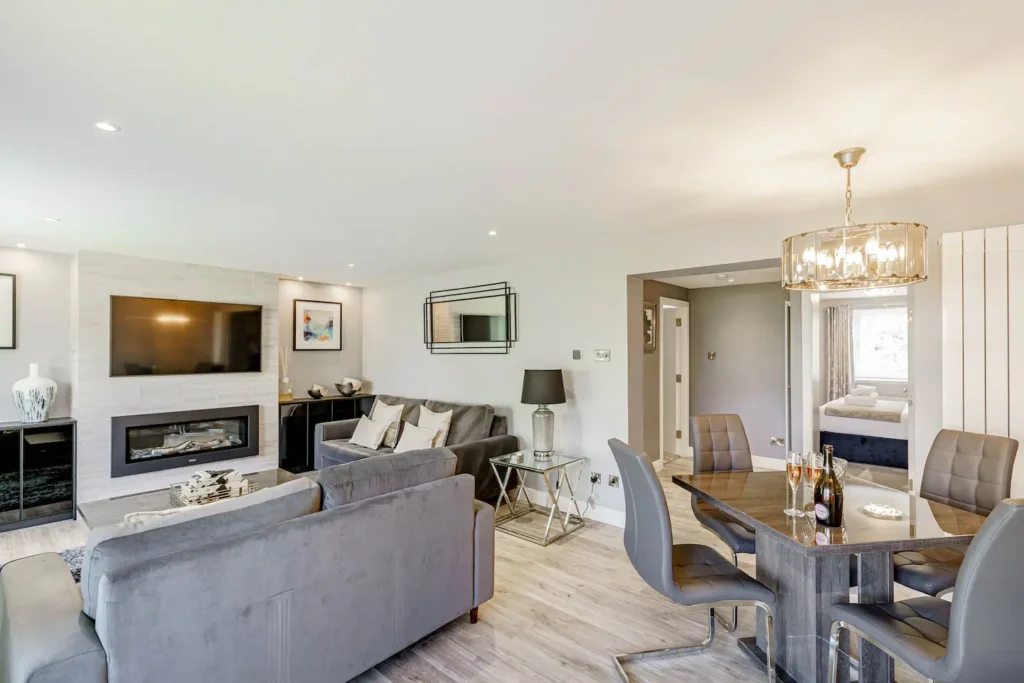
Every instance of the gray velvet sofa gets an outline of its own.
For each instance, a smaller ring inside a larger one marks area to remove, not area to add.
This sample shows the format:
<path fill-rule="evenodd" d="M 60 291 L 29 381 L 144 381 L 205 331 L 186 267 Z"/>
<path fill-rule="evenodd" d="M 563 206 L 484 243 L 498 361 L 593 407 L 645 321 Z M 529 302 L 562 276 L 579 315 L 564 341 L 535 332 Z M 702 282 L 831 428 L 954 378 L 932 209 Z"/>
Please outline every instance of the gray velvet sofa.
<path fill-rule="evenodd" d="M 475 479 L 477 500 L 495 503 L 499 497 L 500 485 L 494 476 L 490 463 L 490 458 L 519 451 L 518 439 L 508 434 L 507 418 L 495 414 L 493 406 L 482 404 L 461 404 L 425 399 L 408 398 L 381 394 L 376 399 L 388 405 L 403 404 L 402 421 L 418 424 L 420 405 L 434 412 L 454 411 L 445 447 L 451 450 L 457 457 L 456 474 L 471 474 Z M 350 462 L 368 457 L 392 454 L 393 448 L 383 447 L 375 450 L 349 443 L 358 423 L 358 419 L 319 423 L 315 428 L 314 451 L 314 467 L 318 470 L 332 465 Z M 510 490 L 518 483 L 513 471 L 509 483 Z"/>
<path fill-rule="evenodd" d="M 493 595 L 494 545 L 493 508 L 474 500 L 472 477 L 454 474 L 456 457 L 446 449 L 431 449 L 326 468 L 313 479 L 302 478 L 234 500 L 149 521 L 92 530 L 80 589 L 58 554 L 48 553 L 9 562 L 0 571 L 0 680 L 4 683 L 226 683 L 347 681 L 467 612 L 475 622 L 476 608 Z"/>

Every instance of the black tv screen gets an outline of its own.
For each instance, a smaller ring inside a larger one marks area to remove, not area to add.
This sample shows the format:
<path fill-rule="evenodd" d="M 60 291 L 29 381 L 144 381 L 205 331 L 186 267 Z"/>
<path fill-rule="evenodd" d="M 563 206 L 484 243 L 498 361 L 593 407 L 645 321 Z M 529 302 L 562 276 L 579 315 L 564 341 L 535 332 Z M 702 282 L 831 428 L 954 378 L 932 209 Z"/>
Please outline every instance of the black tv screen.
<path fill-rule="evenodd" d="M 256 372 L 261 371 L 262 321 L 262 306 L 253 305 L 117 296 L 111 296 L 111 341 L 110 376 L 201 374 L 205 373 Z"/>

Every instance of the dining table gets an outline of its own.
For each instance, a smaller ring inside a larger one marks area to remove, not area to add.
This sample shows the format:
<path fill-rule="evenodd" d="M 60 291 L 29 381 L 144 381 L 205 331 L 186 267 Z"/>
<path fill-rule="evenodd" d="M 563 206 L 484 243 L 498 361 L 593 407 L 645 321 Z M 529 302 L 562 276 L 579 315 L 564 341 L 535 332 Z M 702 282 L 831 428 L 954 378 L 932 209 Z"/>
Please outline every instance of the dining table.
<path fill-rule="evenodd" d="M 833 604 L 850 602 L 851 586 L 856 585 L 858 603 L 888 603 L 894 600 L 894 552 L 968 545 L 985 520 L 983 516 L 903 491 L 848 476 L 843 487 L 844 505 L 841 527 L 826 527 L 816 524 L 810 487 L 799 485 L 794 496 L 785 471 L 724 471 L 672 476 L 672 482 L 754 530 L 756 537 L 756 578 L 777 594 L 774 616 L 775 653 L 778 679 L 784 682 L 817 683 L 828 680 L 829 637 L 832 621 L 828 611 Z M 862 640 L 854 661 L 859 683 L 894 683 L 894 660 L 879 648 Z M 758 610 L 757 636 L 739 639 L 739 646 L 764 663 L 764 614 Z M 851 658 L 849 636 L 844 629 L 840 646 L 839 682 L 848 683 Z M 788 515 L 783 511 L 792 504 L 806 513 L 801 517 Z"/>

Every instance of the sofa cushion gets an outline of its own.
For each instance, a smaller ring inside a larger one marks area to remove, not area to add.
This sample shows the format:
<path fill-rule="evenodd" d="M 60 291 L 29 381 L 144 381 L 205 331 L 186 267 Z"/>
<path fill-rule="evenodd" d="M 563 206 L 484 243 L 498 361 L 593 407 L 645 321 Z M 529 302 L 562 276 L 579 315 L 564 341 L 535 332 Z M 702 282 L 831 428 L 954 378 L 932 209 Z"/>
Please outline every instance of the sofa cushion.
<path fill-rule="evenodd" d="M 393 449 L 383 446 L 375 450 L 352 443 L 346 439 L 339 439 L 322 442 L 316 446 L 320 449 L 322 461 L 321 469 L 334 465 L 347 463 L 373 456 L 389 454 L 393 453 Z"/>
<path fill-rule="evenodd" d="M 375 403 L 379 401 L 389 405 L 396 405 L 400 404 L 404 406 L 401 417 L 402 421 L 410 422 L 414 424 L 418 424 L 419 414 L 419 407 L 426 403 L 425 399 L 419 399 L 382 394 L 378 394 Z"/>
<path fill-rule="evenodd" d="M 374 404 L 371 410 L 370 417 L 375 422 L 382 422 L 386 423 L 386 430 L 381 444 L 393 448 L 397 445 L 400 430 L 402 423 L 402 416 L 404 412 L 404 404 L 388 404 L 378 400 Z"/>
<path fill-rule="evenodd" d="M 489 405 L 473 405 L 450 403 L 431 400 L 427 400 L 424 405 L 435 413 L 442 413 L 451 410 L 453 414 L 447 440 L 446 445 L 456 445 L 481 440 L 489 437 L 495 410 Z"/>
<path fill-rule="evenodd" d="M 366 458 L 345 464 L 337 465 L 320 470 L 315 477 L 323 491 L 323 509 L 331 509 L 369 498 L 444 478 L 454 476 L 457 460 L 456 455 L 446 448 L 433 448 L 380 457 Z"/>
<path fill-rule="evenodd" d="M 81 582 L 84 612 L 91 618 L 96 619 L 96 602 L 100 581 L 106 573 L 125 568 L 162 555 L 247 533 L 281 522 L 317 512 L 321 509 L 321 489 L 310 479 L 304 477 L 210 506 L 203 506 L 140 523 L 98 527 L 90 532 L 83 559 Z"/>
<path fill-rule="evenodd" d="M 386 433 L 390 427 L 390 423 L 387 419 L 375 420 L 362 415 L 349 442 L 354 445 L 376 451 L 385 439 Z"/>

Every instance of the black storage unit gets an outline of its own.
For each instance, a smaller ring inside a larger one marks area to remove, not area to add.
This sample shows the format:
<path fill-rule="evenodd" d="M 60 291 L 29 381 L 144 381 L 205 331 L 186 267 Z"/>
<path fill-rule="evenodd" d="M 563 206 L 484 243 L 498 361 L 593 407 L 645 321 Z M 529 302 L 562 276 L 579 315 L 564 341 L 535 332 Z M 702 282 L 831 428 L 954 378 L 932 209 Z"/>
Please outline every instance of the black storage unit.
<path fill-rule="evenodd" d="M 24 423 L 16 422 L 0 423 L 0 532 L 30 526 L 76 518 L 76 422 L 69 418 L 59 418 L 40 423 Z"/>
<path fill-rule="evenodd" d="M 357 418 L 370 413 L 376 396 L 369 394 L 358 394 L 352 397 L 330 396 L 319 399 L 305 398 L 296 398 L 289 401 L 281 401 L 279 405 L 279 467 L 295 474 L 314 470 L 314 436 L 315 426 L 320 423 Z"/>

